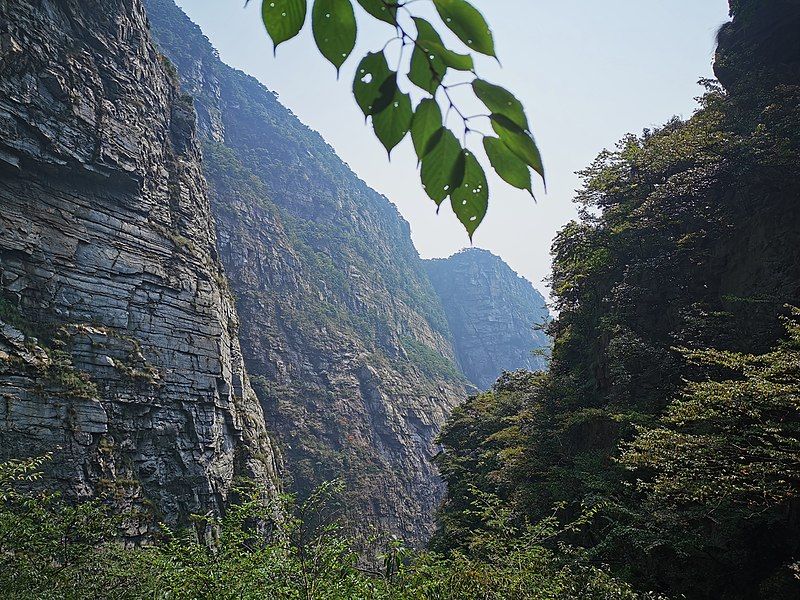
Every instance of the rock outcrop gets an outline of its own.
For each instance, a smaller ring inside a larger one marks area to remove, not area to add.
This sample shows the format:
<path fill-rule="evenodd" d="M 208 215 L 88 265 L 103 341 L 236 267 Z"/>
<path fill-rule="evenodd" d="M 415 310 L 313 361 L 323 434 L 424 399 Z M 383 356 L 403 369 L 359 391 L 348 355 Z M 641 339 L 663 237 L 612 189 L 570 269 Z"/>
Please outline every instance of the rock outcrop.
<path fill-rule="evenodd" d="M 532 371 L 545 370 L 551 341 L 541 328 L 551 319 L 544 298 L 530 282 L 518 275 L 500 258 L 485 250 L 468 248 L 446 259 L 425 260 L 428 274 L 442 302 L 453 337 L 457 359 L 465 375 L 480 389 L 489 389 L 503 372 L 523 369 Z"/>
<path fill-rule="evenodd" d="M 732 94 L 746 95 L 755 87 L 764 92 L 768 92 L 777 86 L 796 86 L 800 76 L 800 0 L 773 0 L 769 3 L 756 0 L 729 0 L 733 19 L 720 29 L 714 63 L 714 71 L 721 84 Z"/>
<path fill-rule="evenodd" d="M 276 487 L 276 462 L 261 407 L 249 383 L 237 338 L 237 317 L 218 258 L 205 181 L 202 174 L 191 98 L 180 95 L 172 66 L 151 45 L 144 9 L 139 0 L 14 0 L 0 5 L 0 455 L 17 457 L 54 453 L 50 471 L 68 493 L 81 497 L 113 491 L 113 497 L 175 524 L 190 514 L 218 510 L 226 500 L 235 475 L 248 475 L 273 492 Z"/>
<path fill-rule="evenodd" d="M 319 135 L 303 125 L 258 81 L 223 64 L 203 33 L 169 0 L 146 0 L 155 39 L 178 68 L 184 90 L 194 96 L 204 143 L 205 171 L 212 188 L 212 206 L 219 233 L 219 251 L 234 290 L 243 324 L 241 336 L 247 368 L 279 439 L 295 489 L 303 495 L 327 479 L 343 478 L 345 518 L 362 534 L 374 527 L 417 544 L 429 537 L 444 488 L 430 459 L 438 452 L 436 436 L 450 410 L 466 395 L 468 384 L 456 366 L 447 320 L 410 238 L 409 227 L 392 204 L 356 177 Z"/>

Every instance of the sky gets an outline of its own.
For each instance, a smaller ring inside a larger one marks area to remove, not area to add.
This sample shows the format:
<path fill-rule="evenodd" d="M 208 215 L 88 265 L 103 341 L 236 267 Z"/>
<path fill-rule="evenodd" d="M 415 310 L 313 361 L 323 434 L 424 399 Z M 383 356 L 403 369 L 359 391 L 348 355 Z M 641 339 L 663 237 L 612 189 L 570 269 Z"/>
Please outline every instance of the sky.
<path fill-rule="evenodd" d="M 489 211 L 471 245 L 493 251 L 547 295 L 545 280 L 550 272 L 550 244 L 557 231 L 577 214 L 572 200 L 581 183 L 576 172 L 586 167 L 604 148 L 612 148 L 625 134 L 659 126 L 675 115 L 688 119 L 696 107 L 695 98 L 702 93 L 697 80 L 711 77 L 716 31 L 728 18 L 726 0 L 471 0 L 489 21 L 494 35 L 499 62 L 481 56 L 476 64 L 479 77 L 510 89 L 523 102 L 543 157 L 547 174 L 547 193 L 539 181 L 535 190 L 536 200 L 490 176 Z M 423 258 L 448 256 L 471 244 L 465 231 L 445 203 L 440 213 L 422 189 L 411 142 L 408 138 L 392 153 L 391 162 L 352 98 L 351 84 L 357 63 L 366 52 L 380 50 L 393 35 L 393 28 L 359 13 L 359 39 L 338 80 L 334 69 L 315 49 L 308 21 L 301 35 L 279 47 L 276 58 L 260 18 L 260 0 L 253 0 L 244 8 L 244 0 L 176 0 L 180 6 L 199 25 L 227 63 L 256 77 L 307 125 L 319 132 L 354 172 L 376 190 L 388 197 L 411 224 L 413 241 Z M 426 0 L 408 5 L 417 13 L 435 20 Z M 483 111 L 464 95 L 458 101 L 475 115 Z M 387 53 L 397 57 L 397 43 L 388 46 Z M 472 135 L 471 142 L 479 147 L 481 138 Z M 444 36 L 457 49 L 457 38 Z"/>

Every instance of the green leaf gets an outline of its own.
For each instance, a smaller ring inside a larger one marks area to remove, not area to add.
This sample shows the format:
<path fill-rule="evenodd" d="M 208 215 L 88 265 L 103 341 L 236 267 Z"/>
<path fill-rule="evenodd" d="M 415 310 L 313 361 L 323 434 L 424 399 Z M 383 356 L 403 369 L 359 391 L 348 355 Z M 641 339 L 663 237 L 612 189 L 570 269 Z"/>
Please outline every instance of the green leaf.
<path fill-rule="evenodd" d="M 448 67 L 441 55 L 446 53 L 439 35 L 430 23 L 421 18 L 413 18 L 417 31 L 417 36 L 412 55 L 408 76 L 409 80 L 417 86 L 433 95 L 444 80 Z"/>
<path fill-rule="evenodd" d="M 435 46 L 432 46 L 432 51 L 438 53 L 447 66 L 456 70 L 465 71 L 472 71 L 474 68 L 474 61 L 470 55 L 464 55 L 451 51 L 443 46 L 437 49 Z"/>
<path fill-rule="evenodd" d="M 417 107 L 412 122 L 411 131 L 411 135 L 417 157 L 420 161 L 423 159 L 429 143 L 434 134 L 442 128 L 443 123 L 441 109 L 438 103 L 433 99 L 428 98 L 421 101 Z"/>
<path fill-rule="evenodd" d="M 354 48 L 357 34 L 357 29 L 354 12 L 350 0 L 315 0 L 312 12 L 312 27 L 314 38 L 319 49 L 325 58 L 335 66 L 337 73 Z"/>
<path fill-rule="evenodd" d="M 428 143 L 422 160 L 421 175 L 423 187 L 428 195 L 438 206 L 450 193 L 454 189 L 460 185 L 463 179 L 464 167 L 460 144 L 452 131 L 443 127 L 432 135 Z"/>
<path fill-rule="evenodd" d="M 433 52 L 424 50 L 421 45 L 415 45 L 412 55 L 408 77 L 410 81 L 433 96 L 443 81 L 448 68 L 440 56 Z"/>
<path fill-rule="evenodd" d="M 491 56 L 495 56 L 493 37 L 486 21 L 480 12 L 465 0 L 434 0 L 434 4 L 445 25 L 465 44 L 472 50 Z"/>
<path fill-rule="evenodd" d="M 491 119 L 493 128 L 505 145 L 519 158 L 526 164 L 536 171 L 545 180 L 545 174 L 540 152 L 531 134 L 525 131 L 507 117 L 501 114 L 492 114 Z"/>
<path fill-rule="evenodd" d="M 296 36 L 304 25 L 307 9 L 307 0 L 262 0 L 262 19 L 276 51 L 278 45 Z"/>
<path fill-rule="evenodd" d="M 367 54 L 362 60 L 357 69 L 353 84 L 353 94 L 365 117 L 381 112 L 390 105 L 394 98 L 397 90 L 396 75 L 389 67 L 383 52 Z"/>
<path fill-rule="evenodd" d="M 465 71 L 471 71 L 474 67 L 474 63 L 472 57 L 467 54 L 459 54 L 448 49 L 444 45 L 438 33 L 432 25 L 424 19 L 415 17 L 413 20 L 417 29 L 417 36 L 415 48 L 420 47 L 431 56 L 439 59 L 448 67 L 458 70 Z"/>
<path fill-rule="evenodd" d="M 454 212 L 467 231 L 471 240 L 474 233 L 482 221 L 487 211 L 489 194 L 488 185 L 484 170 L 473 153 L 465 149 L 462 153 L 464 165 L 463 182 L 451 192 L 451 205 Z"/>
<path fill-rule="evenodd" d="M 491 137 L 485 137 L 483 141 L 484 147 L 491 164 L 498 175 L 505 181 L 511 185 L 519 189 L 526 190 L 533 196 L 532 185 L 530 172 L 528 166 L 507 147 L 499 138 Z"/>
<path fill-rule="evenodd" d="M 364 9 L 368 13 L 374 17 L 387 23 L 394 25 L 396 24 L 396 20 L 397 6 L 393 4 L 393 0 L 386 2 L 383 0 L 356 0 Z"/>
<path fill-rule="evenodd" d="M 373 127 L 377 136 L 387 150 L 390 156 L 393 148 L 398 145 L 409 131 L 413 116 L 413 110 L 410 96 L 401 92 L 397 89 L 392 102 L 380 112 L 372 116 Z"/>
<path fill-rule="evenodd" d="M 489 109 L 491 113 L 503 115 L 512 121 L 522 129 L 528 131 L 529 127 L 528 121 L 521 103 L 513 94 L 504 88 L 487 82 L 480 79 L 475 79 L 472 83 L 473 90 L 476 95 Z"/>

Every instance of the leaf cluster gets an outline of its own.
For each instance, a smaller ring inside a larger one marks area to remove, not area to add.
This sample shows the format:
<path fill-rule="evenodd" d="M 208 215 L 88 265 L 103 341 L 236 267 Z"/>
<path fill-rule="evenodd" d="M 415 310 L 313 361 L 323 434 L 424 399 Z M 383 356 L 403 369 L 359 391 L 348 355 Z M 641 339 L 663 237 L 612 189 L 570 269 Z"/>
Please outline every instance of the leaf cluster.
<path fill-rule="evenodd" d="M 353 94 L 366 119 L 371 119 L 374 132 L 389 154 L 409 133 L 419 162 L 423 188 L 438 207 L 448 198 L 455 214 L 472 238 L 488 210 L 489 190 L 484 168 L 467 143 L 468 134 L 479 134 L 483 139 L 483 148 L 492 167 L 499 177 L 514 187 L 532 192 L 531 170 L 544 177 L 543 162 L 522 105 L 511 92 L 477 77 L 473 52 L 496 58 L 493 35 L 483 15 L 466 0 L 432 0 L 443 26 L 471 52 L 461 53 L 448 48 L 435 24 L 411 12 L 409 0 L 357 0 L 359 7 L 371 18 L 392 26 L 396 33 L 380 51 L 367 53 L 357 66 L 353 86 Z M 310 10 L 314 41 L 322 54 L 338 71 L 355 48 L 357 36 L 356 12 L 351 0 L 314 0 Z M 262 0 L 262 19 L 275 48 L 301 32 L 309 12 L 307 0 Z M 469 85 L 475 96 L 486 108 L 486 115 L 467 116 L 454 100 L 451 90 L 460 85 Z M 398 64 L 403 65 L 403 53 L 410 48 L 411 56 L 407 71 L 391 68 L 387 51 L 393 41 L 399 42 Z M 451 114 L 457 115 L 464 132 L 460 140 L 448 123 Z M 479 118 L 492 128 L 494 135 L 481 134 L 472 123 Z M 426 97 L 415 105 L 406 82 Z M 460 81 L 452 84 L 450 74 L 460 74 Z"/>

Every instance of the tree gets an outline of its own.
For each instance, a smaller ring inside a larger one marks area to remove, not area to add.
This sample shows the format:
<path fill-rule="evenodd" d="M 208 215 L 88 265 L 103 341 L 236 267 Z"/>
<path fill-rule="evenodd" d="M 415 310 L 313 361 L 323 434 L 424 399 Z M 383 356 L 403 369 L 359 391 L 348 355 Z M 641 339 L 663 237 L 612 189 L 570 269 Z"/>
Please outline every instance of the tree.
<path fill-rule="evenodd" d="M 460 53 L 447 47 L 438 28 L 412 11 L 413 0 L 355 0 L 370 18 L 394 26 L 395 34 L 380 51 L 367 53 L 358 66 L 353 84 L 353 94 L 366 119 L 370 119 L 376 135 L 389 154 L 409 133 L 419 161 L 423 188 L 438 207 L 448 198 L 455 213 L 471 238 L 488 210 L 489 188 L 484 169 L 467 142 L 470 133 L 481 136 L 483 149 L 494 171 L 506 182 L 533 195 L 531 170 L 544 178 L 544 166 L 523 107 L 511 92 L 478 77 L 472 52 L 496 58 L 493 35 L 483 15 L 466 0 L 431 0 L 444 26 L 456 36 L 470 52 Z M 354 50 L 357 36 L 356 16 L 351 0 L 313 0 L 311 15 L 313 35 L 320 52 L 338 71 Z M 307 18 L 309 0 L 262 0 L 262 18 L 275 48 L 299 34 Z M 487 110 L 485 114 L 468 116 L 457 105 L 451 93 L 454 87 L 468 85 Z M 411 48 L 411 59 L 407 72 L 392 71 L 386 52 L 393 42 L 399 42 L 397 64 L 401 64 L 405 51 Z M 427 95 L 414 107 L 410 94 L 402 91 L 407 81 Z M 495 135 L 480 134 L 475 121 L 489 124 Z M 460 139 L 447 123 L 453 113 L 461 129 Z M 451 75 L 460 74 L 459 81 L 453 82 Z"/>
<path fill-rule="evenodd" d="M 357 543 L 342 532 L 331 504 L 338 493 L 336 483 L 324 484 L 306 501 L 297 505 L 290 495 L 267 501 L 258 486 L 241 481 L 223 517 L 194 515 L 192 528 L 177 532 L 154 522 L 146 543 L 134 548 L 122 535 L 121 527 L 133 514 L 115 514 L 107 499 L 77 502 L 35 488 L 45 480 L 41 470 L 46 458 L 0 462 L 0 597 L 12 599 L 96 599 L 127 600 L 136 598 L 322 600 L 460 600 L 464 598 L 503 598 L 568 600 L 572 598 L 633 600 L 656 599 L 656 595 L 635 593 L 630 586 L 612 577 L 606 569 L 591 565 L 579 551 L 556 552 L 541 545 L 564 532 L 552 519 L 517 530 L 492 495 L 479 495 L 473 508 L 486 527 L 474 539 L 475 552 L 447 557 L 429 552 L 411 552 L 395 539 L 386 550 L 381 571 L 364 567 L 353 549 Z"/>
<path fill-rule="evenodd" d="M 657 426 L 642 429 L 621 458 L 628 467 L 652 469 L 653 477 L 639 483 L 652 499 L 673 507 L 692 506 L 720 511 L 722 507 L 749 512 L 789 502 L 800 496 L 800 322 L 786 318 L 788 338 L 773 351 L 759 355 L 708 349 L 685 352 L 686 359 L 699 366 L 725 372 L 730 376 L 689 383 L 682 396 L 670 405 Z M 800 310 L 792 309 L 794 318 L 800 317 Z"/>
<path fill-rule="evenodd" d="M 800 548 L 796 518 L 800 485 L 800 310 L 792 308 L 792 317 L 784 320 L 788 336 L 772 351 L 758 355 L 710 349 L 684 352 L 690 362 L 717 375 L 688 384 L 683 394 L 669 406 L 657 425 L 640 428 L 636 438 L 624 446 L 620 462 L 639 476 L 638 488 L 642 495 L 642 539 L 650 548 L 669 547 L 702 566 L 706 564 L 723 565 L 722 577 L 728 578 L 736 569 L 753 578 L 760 574 L 760 597 L 795 598 L 800 590 L 797 559 Z M 759 549 L 750 558 L 741 550 L 749 546 Z M 712 579 L 713 569 L 705 569 L 705 577 Z M 700 577 L 694 589 L 703 589 Z"/>

